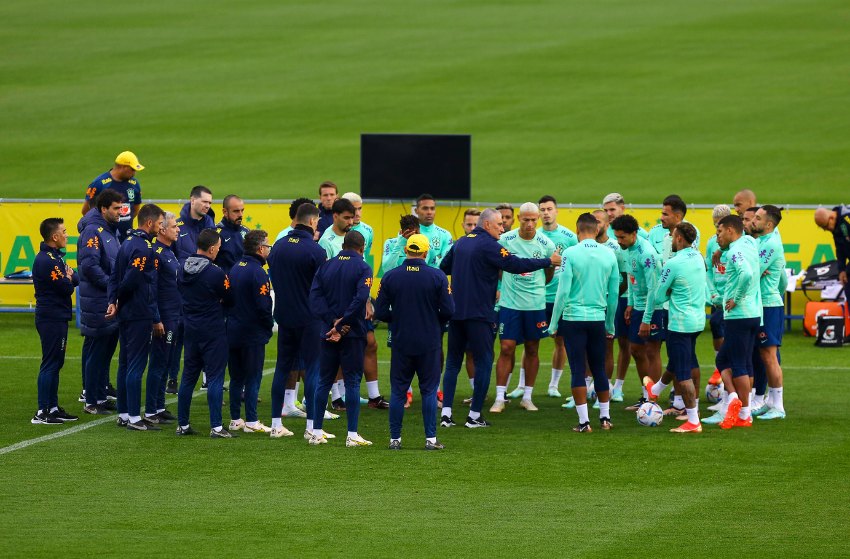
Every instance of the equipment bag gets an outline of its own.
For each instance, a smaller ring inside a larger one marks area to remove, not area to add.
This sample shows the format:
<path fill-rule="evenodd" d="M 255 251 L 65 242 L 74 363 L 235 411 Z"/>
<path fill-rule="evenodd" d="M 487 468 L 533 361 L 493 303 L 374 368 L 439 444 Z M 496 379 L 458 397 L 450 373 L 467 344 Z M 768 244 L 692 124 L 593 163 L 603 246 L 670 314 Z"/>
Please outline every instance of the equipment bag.
<path fill-rule="evenodd" d="M 817 336 L 815 345 L 819 347 L 842 347 L 844 340 L 844 316 L 819 316 L 817 322 Z"/>

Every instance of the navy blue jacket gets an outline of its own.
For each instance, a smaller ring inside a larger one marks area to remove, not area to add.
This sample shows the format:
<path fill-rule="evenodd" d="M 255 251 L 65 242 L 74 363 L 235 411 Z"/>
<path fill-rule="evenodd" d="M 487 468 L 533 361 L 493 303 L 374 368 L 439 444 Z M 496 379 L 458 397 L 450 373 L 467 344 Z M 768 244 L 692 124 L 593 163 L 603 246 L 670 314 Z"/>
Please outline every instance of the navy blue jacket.
<path fill-rule="evenodd" d="M 161 321 L 178 321 L 182 314 L 182 301 L 177 284 L 177 274 L 179 266 L 178 260 L 172 249 L 173 245 L 167 245 L 156 239 L 153 244 L 154 263 L 157 274 L 157 304 L 159 315 Z"/>
<path fill-rule="evenodd" d="M 146 320 L 155 323 L 160 322 L 156 297 L 157 277 L 150 235 L 143 230 L 133 229 L 121 245 L 110 279 L 107 292 L 108 302 L 118 304 L 118 321 Z"/>
<path fill-rule="evenodd" d="M 78 303 L 81 311 L 80 330 L 83 336 L 101 336 L 111 334 L 117 327 L 117 322 L 105 318 L 108 303 L 107 294 L 109 279 L 118 255 L 120 245 L 115 224 L 108 223 L 97 208 L 92 208 L 78 223 L 77 261 L 80 279 Z"/>
<path fill-rule="evenodd" d="M 178 285 L 183 301 L 184 339 L 200 341 L 226 336 L 224 308 L 233 306 L 233 297 L 228 276 L 206 256 L 198 254 L 188 257 L 178 271 Z"/>
<path fill-rule="evenodd" d="M 316 320 L 316 315 L 311 308 L 309 302 L 310 289 L 315 275 L 320 266 L 326 261 L 326 252 L 313 239 L 313 229 L 303 225 L 297 225 L 286 236 L 276 241 L 269 256 L 269 273 L 275 293 L 274 318 L 281 328 L 301 328 Z"/>
<path fill-rule="evenodd" d="M 535 259 L 525 259 L 514 256 L 481 227 L 476 227 L 471 233 L 457 240 L 441 262 L 440 269 L 451 276 L 451 284 L 456 306 L 453 320 L 477 320 L 491 322 L 495 319 L 494 309 L 500 270 L 515 274 L 530 272 L 550 267 L 552 262 L 549 258 Z"/>
<path fill-rule="evenodd" d="M 177 222 L 180 230 L 174 251 L 181 263 L 185 261 L 189 256 L 193 256 L 197 251 L 197 239 L 200 232 L 204 229 L 211 228 L 215 228 L 215 222 L 212 216 L 212 209 L 208 214 L 197 220 L 191 218 L 190 204 L 186 203 L 181 210 Z"/>
<path fill-rule="evenodd" d="M 311 288 L 309 301 L 315 315 L 321 319 L 325 328 L 322 335 L 333 327 L 335 321 L 341 318 L 338 328 L 348 325 L 350 330 L 347 336 L 355 338 L 365 337 L 366 331 L 365 310 L 372 283 L 372 271 L 361 255 L 352 250 L 342 250 L 338 255 L 324 263 L 316 273 Z"/>
<path fill-rule="evenodd" d="M 327 228 L 333 225 L 333 214 L 332 210 L 325 210 L 324 206 L 319 203 L 319 221 L 317 227 L 318 232 L 320 237 L 324 232 Z"/>
<path fill-rule="evenodd" d="M 34 259 L 32 276 L 34 285 L 36 302 L 35 317 L 36 321 L 69 321 L 72 316 L 72 296 L 76 287 L 79 283 L 78 274 L 74 274 L 71 278 L 67 278 L 65 262 L 63 258 L 64 254 L 60 249 L 53 248 L 42 242 L 40 246 L 40 250 Z"/>
<path fill-rule="evenodd" d="M 836 250 L 836 256 L 840 270 L 844 270 L 850 276 L 850 204 L 843 206 L 836 206 L 833 210 L 837 212 L 837 216 L 833 232 L 833 236 Z"/>
<path fill-rule="evenodd" d="M 228 275 L 233 298 L 233 305 L 227 316 L 227 333 L 229 346 L 266 345 L 271 338 L 274 322 L 272 311 L 271 287 L 268 275 L 263 267 L 265 261 L 261 256 L 245 254 L 237 263 Z"/>
<path fill-rule="evenodd" d="M 243 245 L 244 236 L 249 232 L 248 228 L 241 225 L 237 225 L 223 218 L 216 226 L 216 230 L 220 234 L 222 243 L 220 250 L 215 260 L 215 264 L 222 268 L 225 272 L 229 274 L 233 266 L 242 258 L 244 252 Z"/>
<path fill-rule="evenodd" d="M 382 279 L 375 309 L 375 319 L 388 322 L 392 335 L 393 350 L 410 355 L 417 355 L 439 351 L 442 347 L 442 326 L 452 317 L 455 307 L 446 275 L 441 271 L 427 265 L 423 258 L 407 258 L 402 264 L 386 273 Z"/>

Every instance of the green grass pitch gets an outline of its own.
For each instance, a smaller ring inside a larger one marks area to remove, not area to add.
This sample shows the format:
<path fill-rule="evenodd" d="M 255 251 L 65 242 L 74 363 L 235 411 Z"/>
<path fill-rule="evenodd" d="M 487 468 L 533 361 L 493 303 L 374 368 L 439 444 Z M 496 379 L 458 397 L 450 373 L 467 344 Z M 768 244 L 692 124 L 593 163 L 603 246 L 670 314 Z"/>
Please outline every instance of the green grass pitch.
<path fill-rule="evenodd" d="M 402 452 L 389 452 L 387 411 L 362 409 L 360 432 L 375 443 L 373 447 L 348 449 L 340 439 L 324 447 L 310 447 L 301 437 L 304 420 L 284 420 L 297 436 L 278 440 L 246 433 L 231 441 L 176 437 L 171 429 L 150 433 L 132 433 L 108 423 L 0 455 L 0 523 L 6 536 L 0 540 L 0 557 L 170 554 L 190 556 L 229 555 L 247 551 L 257 556 L 418 556 L 568 556 L 611 557 L 631 555 L 662 556 L 675 552 L 695 556 L 725 557 L 757 552 L 766 556 L 842 556 L 848 553 L 845 516 L 850 491 L 844 465 L 850 449 L 845 398 L 850 388 L 846 350 L 817 349 L 798 330 L 787 335 L 783 352 L 788 420 L 756 423 L 752 430 L 723 431 L 711 425 L 698 437 L 669 434 L 670 419 L 657 428 L 641 427 L 622 405 L 612 405 L 614 431 L 579 435 L 569 431 L 577 417 L 544 394 L 550 368 L 544 363 L 534 398 L 541 411 L 531 414 L 510 403 L 503 415 L 487 415 L 495 424 L 490 430 L 438 429 L 447 449 L 440 453 L 424 452 L 418 398 L 405 417 Z M 30 316 L 0 316 L 0 371 L 4 396 L 0 416 L 0 448 L 63 429 L 27 423 L 34 410 L 39 348 Z M 72 328 L 59 398 L 69 411 L 78 412 L 80 338 Z M 192 422 L 203 433 L 209 422 L 203 395 L 193 401 Z M 383 394 L 388 395 L 385 330 L 378 329 Z M 713 358 L 708 331 L 699 341 L 700 363 L 709 367 Z M 264 378 L 259 415 L 268 422 L 271 378 Z M 632 368 L 625 384 L 628 399 L 638 395 L 637 378 Z M 327 430 L 344 437 L 344 417 L 326 424 Z M 269 345 L 267 368 L 273 367 L 275 339 Z M 461 373 L 459 398 L 471 392 Z M 550 355 L 551 344 L 546 340 L 540 355 Z M 566 394 L 569 380 L 566 374 L 559 385 Z"/>

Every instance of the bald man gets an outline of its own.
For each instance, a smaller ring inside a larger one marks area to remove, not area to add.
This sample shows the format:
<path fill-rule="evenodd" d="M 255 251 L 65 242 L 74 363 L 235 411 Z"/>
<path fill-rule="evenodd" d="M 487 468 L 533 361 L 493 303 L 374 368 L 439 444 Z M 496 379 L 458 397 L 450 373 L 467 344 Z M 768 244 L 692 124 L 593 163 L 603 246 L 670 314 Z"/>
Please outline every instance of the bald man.
<path fill-rule="evenodd" d="M 745 189 L 736 193 L 733 199 L 733 205 L 736 212 L 739 216 L 743 217 L 745 211 L 750 208 L 758 206 L 755 193 L 751 190 Z"/>
<path fill-rule="evenodd" d="M 839 274 L 839 281 L 846 286 L 848 282 L 848 275 L 850 275 L 850 205 L 835 206 L 832 210 L 821 207 L 816 210 L 814 216 L 814 220 L 817 226 L 826 231 L 832 232 L 836 250 L 836 256 L 841 270 Z"/>

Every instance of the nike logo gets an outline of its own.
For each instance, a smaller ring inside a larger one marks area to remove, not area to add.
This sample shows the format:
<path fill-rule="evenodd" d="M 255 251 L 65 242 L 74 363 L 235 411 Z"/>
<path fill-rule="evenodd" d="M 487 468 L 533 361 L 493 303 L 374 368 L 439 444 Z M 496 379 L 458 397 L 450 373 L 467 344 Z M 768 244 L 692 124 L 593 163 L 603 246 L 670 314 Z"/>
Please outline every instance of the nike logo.
<path fill-rule="evenodd" d="M 225 243 L 230 241 L 231 239 L 232 238 L 228 238 L 224 240 Z"/>
<path fill-rule="evenodd" d="M 111 242 L 111 239 L 107 239 L 106 242 L 107 243 Z"/>
<path fill-rule="evenodd" d="M 181 238 L 189 234 L 187 233 L 182 233 L 184 234 L 180 234 L 180 236 Z"/>

